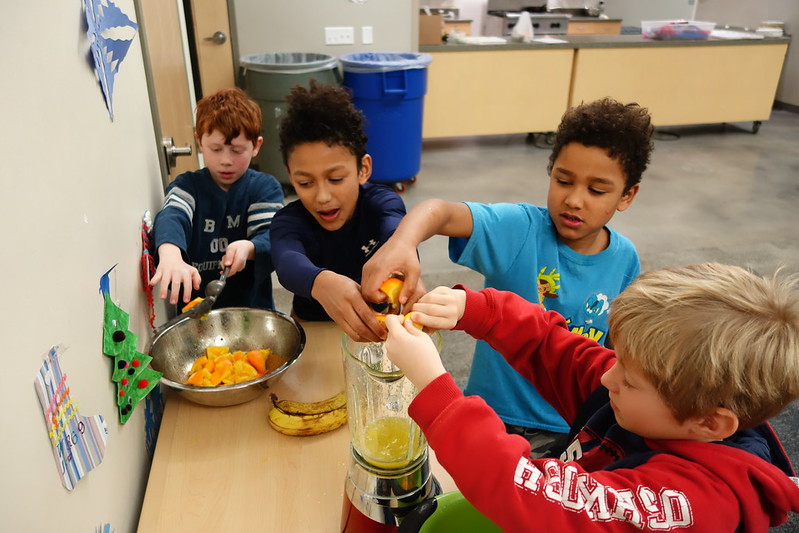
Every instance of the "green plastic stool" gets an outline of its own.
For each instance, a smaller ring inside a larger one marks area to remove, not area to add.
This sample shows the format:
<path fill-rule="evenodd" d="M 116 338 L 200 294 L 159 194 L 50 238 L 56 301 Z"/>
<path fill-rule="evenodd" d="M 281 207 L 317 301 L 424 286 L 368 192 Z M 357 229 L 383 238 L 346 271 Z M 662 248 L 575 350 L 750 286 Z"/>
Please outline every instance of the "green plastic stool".
<path fill-rule="evenodd" d="M 502 530 L 470 504 L 459 491 L 442 494 L 427 500 L 416 506 L 403 520 L 399 528 L 399 533 L 450 533 L 456 531 L 460 533 L 501 533 Z"/>

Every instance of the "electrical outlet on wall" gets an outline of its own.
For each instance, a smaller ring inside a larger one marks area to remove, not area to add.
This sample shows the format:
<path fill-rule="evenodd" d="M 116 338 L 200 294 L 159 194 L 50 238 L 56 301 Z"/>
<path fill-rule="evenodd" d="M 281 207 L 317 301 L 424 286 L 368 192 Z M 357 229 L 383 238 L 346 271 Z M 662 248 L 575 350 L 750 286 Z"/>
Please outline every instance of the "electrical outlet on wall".
<path fill-rule="evenodd" d="M 343 45 L 354 44 L 354 27 L 325 27 L 325 45 Z"/>

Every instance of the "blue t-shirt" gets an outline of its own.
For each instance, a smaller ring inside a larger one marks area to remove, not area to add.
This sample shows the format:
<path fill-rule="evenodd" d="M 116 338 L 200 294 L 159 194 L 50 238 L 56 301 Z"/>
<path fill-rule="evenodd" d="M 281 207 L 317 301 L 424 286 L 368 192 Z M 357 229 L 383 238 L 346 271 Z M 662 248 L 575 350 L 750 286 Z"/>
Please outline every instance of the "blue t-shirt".
<path fill-rule="evenodd" d="M 255 259 L 247 262 L 245 269 L 228 278 L 224 289 L 215 303 L 214 308 L 239 306 L 273 309 L 271 274 L 273 270 L 271 259 L 270 226 L 273 216 L 283 205 L 284 198 L 281 185 L 273 176 L 249 169 L 226 192 L 214 182 L 207 168 L 183 173 L 167 186 L 163 207 L 154 220 L 153 239 L 156 248 L 166 242 L 174 244 L 182 250 L 184 260 L 198 269 L 202 278 L 200 289 L 192 292 L 192 298 L 205 295 L 205 286 L 212 280 L 220 277 L 220 262 L 229 243 L 247 238 L 255 245 Z"/>
<path fill-rule="evenodd" d="M 293 312 L 300 318 L 306 320 L 331 320 L 324 309 L 311 295 L 314 280 L 321 271 L 328 270 L 360 282 L 363 265 L 372 255 L 393 233 L 406 211 L 403 201 L 395 191 L 387 186 L 368 182 L 360 187 L 358 199 L 352 218 L 336 231 L 325 230 L 305 208 L 299 199 L 290 203 L 275 215 L 271 230 L 273 263 L 281 285 L 293 293 Z"/>
<path fill-rule="evenodd" d="M 562 314 L 570 325 L 571 330 L 605 344 L 608 329 L 607 320 L 611 300 L 640 274 L 640 262 L 634 246 L 627 238 L 609 228 L 610 238 L 608 247 L 598 254 L 584 255 L 576 252 L 558 240 L 555 227 L 546 208 L 527 204 L 485 204 L 466 202 L 472 213 L 473 231 L 470 238 L 452 238 L 449 242 L 450 258 L 458 264 L 469 267 L 485 276 L 485 286 L 515 292 L 529 301 L 542 303 L 545 308 Z M 538 393 L 533 386 L 512 368 L 502 356 L 482 341 L 478 341 L 464 394 L 481 396 L 507 424 L 564 433 L 568 432 L 569 426 Z"/>

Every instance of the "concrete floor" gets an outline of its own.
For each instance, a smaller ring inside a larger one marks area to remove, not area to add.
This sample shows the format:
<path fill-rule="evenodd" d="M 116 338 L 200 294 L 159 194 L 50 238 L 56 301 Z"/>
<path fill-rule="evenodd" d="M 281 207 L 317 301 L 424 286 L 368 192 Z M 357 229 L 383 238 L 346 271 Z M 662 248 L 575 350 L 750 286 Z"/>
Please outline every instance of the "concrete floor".
<path fill-rule="evenodd" d="M 781 265 L 791 272 L 799 272 L 799 250 L 797 232 L 799 225 L 799 114 L 775 109 L 770 120 L 763 123 L 757 134 L 752 134 L 752 123 L 719 124 L 658 129 L 651 164 L 643 176 L 640 192 L 627 212 L 617 213 L 610 225 L 633 241 L 639 251 L 643 271 L 663 266 L 715 261 L 753 268 L 762 274 L 770 274 Z M 527 202 L 545 206 L 548 183 L 547 166 L 550 149 L 543 135 L 509 135 L 501 136 L 428 140 L 423 143 L 422 164 L 416 181 L 402 195 L 409 209 L 425 198 L 437 197 L 456 201 L 467 200 L 483 202 Z M 449 262 L 445 237 L 434 237 L 419 247 L 426 287 L 463 283 L 475 289 L 483 286 L 481 276 Z M 464 385 L 471 361 L 473 341 L 460 332 L 445 332 L 442 358 L 460 385 Z M 794 463 L 799 469 L 799 405 L 797 401 L 773 421 Z M 799 517 L 795 516 L 778 531 L 799 531 Z M 276 290 L 279 309 L 283 300 Z"/>

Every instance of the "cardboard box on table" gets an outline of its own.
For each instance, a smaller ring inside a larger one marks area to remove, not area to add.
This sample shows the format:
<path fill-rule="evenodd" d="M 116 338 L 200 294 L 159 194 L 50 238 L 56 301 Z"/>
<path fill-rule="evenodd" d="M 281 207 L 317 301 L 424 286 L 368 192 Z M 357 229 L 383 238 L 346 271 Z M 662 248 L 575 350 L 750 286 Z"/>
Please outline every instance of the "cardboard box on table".
<path fill-rule="evenodd" d="M 420 14 L 419 21 L 419 45 L 436 45 L 442 43 L 443 21 L 443 14 L 432 15 Z"/>

